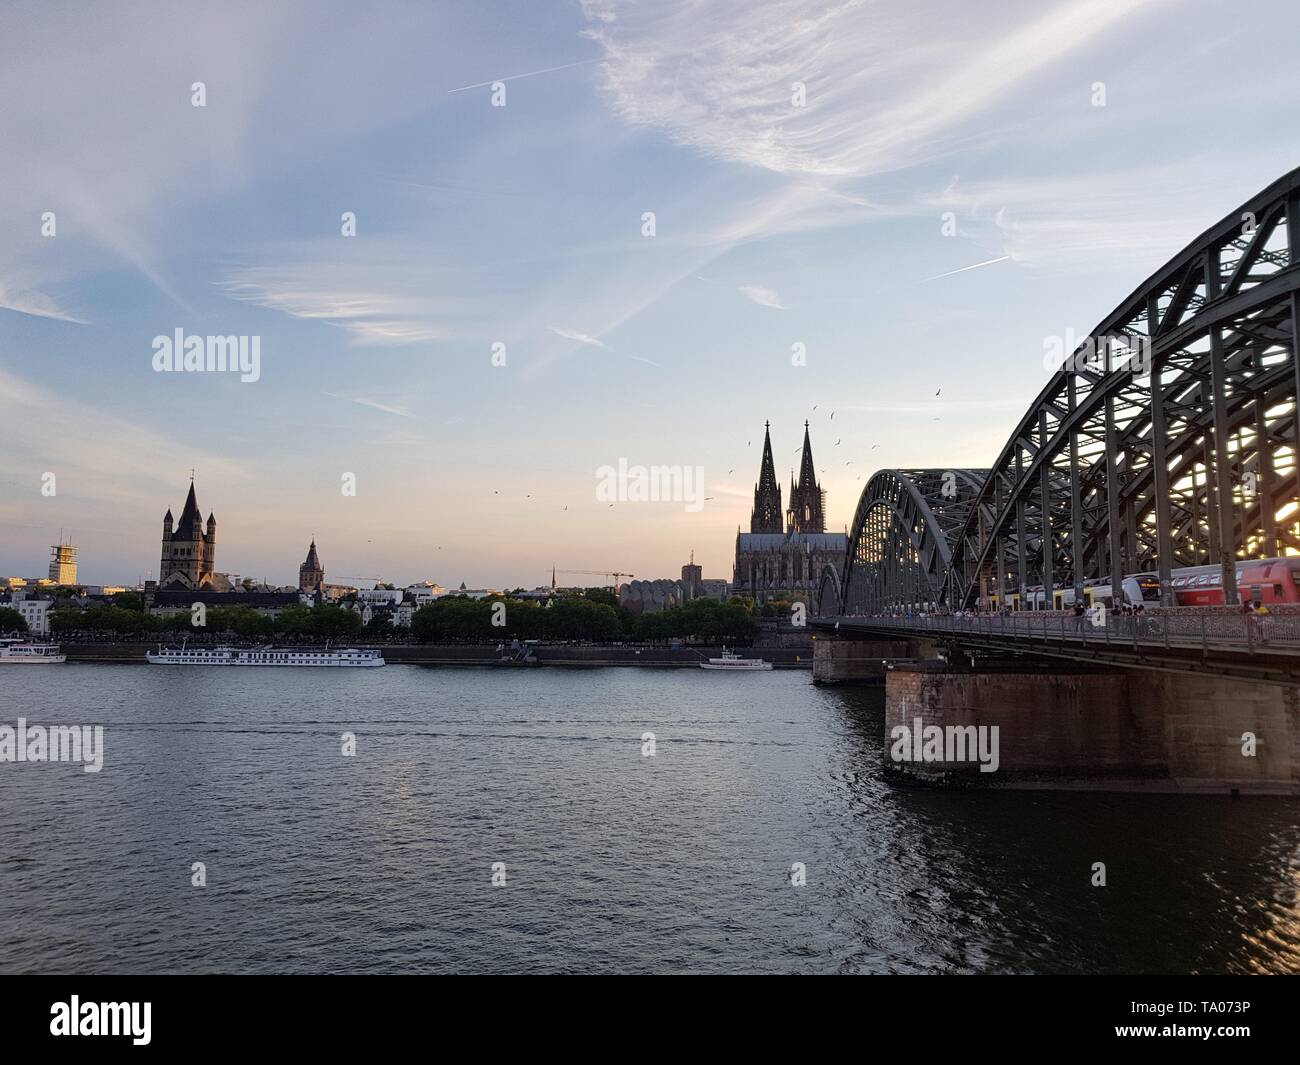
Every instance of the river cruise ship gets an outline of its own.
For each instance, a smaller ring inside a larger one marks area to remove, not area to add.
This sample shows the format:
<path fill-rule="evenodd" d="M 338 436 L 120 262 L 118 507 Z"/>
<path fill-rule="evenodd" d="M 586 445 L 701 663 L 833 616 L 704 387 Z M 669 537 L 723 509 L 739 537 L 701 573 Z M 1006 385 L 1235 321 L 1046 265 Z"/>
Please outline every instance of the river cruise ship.
<path fill-rule="evenodd" d="M 34 642 L 23 639 L 0 639 L 0 665 L 9 664 L 57 664 L 66 662 L 66 657 L 60 650 L 60 645 Z"/>
<path fill-rule="evenodd" d="M 772 670 L 774 664 L 760 659 L 747 659 L 732 651 L 728 651 L 724 649 L 720 657 L 709 659 L 700 663 L 702 669 L 739 671 Z"/>
<path fill-rule="evenodd" d="M 378 650 L 349 648 L 320 650 L 289 648 L 277 648 L 189 647 L 183 646 L 179 648 L 164 648 L 145 654 L 149 664 L 180 665 L 365 668 L 385 666 L 386 662 Z"/>

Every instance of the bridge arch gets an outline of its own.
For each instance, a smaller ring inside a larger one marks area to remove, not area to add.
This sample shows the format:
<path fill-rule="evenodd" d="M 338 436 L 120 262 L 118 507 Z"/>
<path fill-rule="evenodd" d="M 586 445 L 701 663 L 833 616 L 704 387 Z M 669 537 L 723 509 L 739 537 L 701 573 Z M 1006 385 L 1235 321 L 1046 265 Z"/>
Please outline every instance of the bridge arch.
<path fill-rule="evenodd" d="M 857 506 L 839 595 L 845 612 L 890 610 L 915 601 L 965 606 L 1036 585 L 1081 587 L 1084 580 L 1153 571 L 1167 590 L 1172 567 L 1218 564 L 1226 590 L 1235 588 L 1235 559 L 1300 552 L 1300 420 L 1296 414 L 1300 389 L 1300 168 L 1281 178 L 1213 225 L 1151 275 L 1069 352 L 1013 430 L 991 468 L 958 479 L 957 500 L 934 493 L 934 475 L 964 471 L 884 470 L 873 476 Z"/>
<path fill-rule="evenodd" d="M 813 616 L 842 614 L 841 589 L 841 578 L 838 568 L 832 564 L 826 564 L 823 568 L 819 582 L 816 601 L 813 605 Z"/>
<path fill-rule="evenodd" d="M 914 470 L 881 470 L 872 476 L 861 495 L 849 533 L 846 562 L 839 597 L 845 613 L 877 613 L 905 605 L 938 602 L 951 561 L 954 535 L 964 527 L 967 512 L 983 483 L 987 471 L 968 469 L 918 469 Z"/>
<path fill-rule="evenodd" d="M 1197 238 L 1140 285 L 1070 353 L 1015 428 L 990 471 L 955 543 L 944 598 L 954 605 L 969 605 L 995 592 L 1110 578 L 1141 571 L 1157 572 L 1167 590 L 1173 566 L 1220 564 L 1226 588 L 1235 587 L 1235 559 L 1300 550 L 1296 454 L 1298 441 L 1296 340 L 1300 295 L 1300 173 L 1297 169 L 1262 191 Z"/>

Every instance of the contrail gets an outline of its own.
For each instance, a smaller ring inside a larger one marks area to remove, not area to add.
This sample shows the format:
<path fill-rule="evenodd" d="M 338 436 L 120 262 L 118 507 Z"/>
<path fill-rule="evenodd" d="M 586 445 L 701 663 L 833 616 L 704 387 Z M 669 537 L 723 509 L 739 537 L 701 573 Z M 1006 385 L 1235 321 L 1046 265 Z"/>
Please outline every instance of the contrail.
<path fill-rule="evenodd" d="M 450 94 L 491 85 L 497 82 L 505 82 L 534 76 L 603 61 L 603 58 L 591 59 L 534 71 L 500 78 L 496 78 L 483 82 L 446 90 Z"/>
<path fill-rule="evenodd" d="M 1009 259 L 1010 255 L 1005 255 L 1000 257 L 988 260 L 937 275 L 923 280 L 927 281 L 931 281 L 1000 262 Z"/>

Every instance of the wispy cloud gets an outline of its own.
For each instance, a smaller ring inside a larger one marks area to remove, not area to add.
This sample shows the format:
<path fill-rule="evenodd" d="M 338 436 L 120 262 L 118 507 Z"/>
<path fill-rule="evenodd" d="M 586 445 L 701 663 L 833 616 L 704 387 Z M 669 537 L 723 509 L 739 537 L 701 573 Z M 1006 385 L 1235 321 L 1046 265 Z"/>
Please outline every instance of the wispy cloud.
<path fill-rule="evenodd" d="M 28 315 L 79 324 L 92 324 L 86 320 L 75 316 L 61 308 L 53 298 L 41 292 L 11 288 L 4 282 L 0 280 L 0 309 L 5 309 Z"/>
<path fill-rule="evenodd" d="M 631 360 L 654 366 L 660 366 L 661 364 L 644 357 L 616 350 L 595 336 L 576 330 L 551 326 L 550 331 L 561 338 L 566 339 L 588 346 L 596 347 L 609 352 Z"/>
<path fill-rule="evenodd" d="M 1004 3 L 995 12 L 966 4 L 918 5 L 910 0 L 819 2 L 812 0 L 778 0 L 762 4 L 732 0 L 711 4 L 707 20 L 693 0 L 668 0 L 647 6 L 614 0 L 582 0 L 590 24 L 586 34 L 605 49 L 602 84 L 617 115 L 632 125 L 658 129 L 676 142 L 713 156 L 785 174 L 840 176 L 877 174 L 935 157 L 957 143 L 969 123 L 1019 90 L 1026 81 L 1097 38 L 1131 13 L 1168 0 L 1077 0 L 1047 8 L 1023 2 Z M 805 100 L 795 101 L 801 84 Z"/>
<path fill-rule="evenodd" d="M 0 455 L 0 472 L 6 482 L 28 486 L 32 500 L 41 500 L 41 477 L 46 471 L 56 474 L 57 500 L 67 497 L 123 505 L 155 507 L 160 490 L 174 491 L 183 470 L 198 466 L 212 476 L 236 482 L 245 474 L 242 465 L 180 438 L 147 428 L 96 403 L 83 403 L 61 392 L 56 393 L 0 368 L 0 391 L 14 410 L 59 410 L 60 431 L 32 437 L 21 433 L 9 434 Z M 135 471 L 129 479 L 123 477 L 123 470 Z M 0 509 L 0 519 L 8 512 Z M 17 494 L 5 492 L 11 499 Z"/>
<path fill-rule="evenodd" d="M 593 58 L 508 76 L 495 78 L 484 81 L 447 90 L 448 93 L 458 93 L 472 89 L 486 87 L 498 82 L 506 82 L 534 77 L 540 75 L 588 65 L 602 61 L 600 57 Z"/>
<path fill-rule="evenodd" d="M 768 287 L 756 284 L 745 284 L 738 287 L 739 292 L 758 305 L 781 310 L 789 309 L 781 301 L 777 293 Z"/>
<path fill-rule="evenodd" d="M 441 295 L 452 287 L 451 272 L 431 264 L 426 254 L 419 254 L 386 240 L 340 238 L 256 249 L 257 261 L 229 266 L 217 286 L 228 296 L 301 319 L 324 321 L 346 330 L 357 344 L 396 346 L 461 337 L 474 330 L 469 324 L 474 304 L 470 297 Z M 463 272 L 458 284 L 462 292 L 467 282 Z"/>
<path fill-rule="evenodd" d="M 361 396 L 344 396 L 329 392 L 324 392 L 323 394 L 387 413 L 407 418 L 415 417 L 410 411 L 403 407 L 382 403 L 376 400 Z"/>
<path fill-rule="evenodd" d="M 587 345 L 609 350 L 608 346 L 597 337 L 576 330 L 551 326 L 550 331 L 560 337 Z"/>

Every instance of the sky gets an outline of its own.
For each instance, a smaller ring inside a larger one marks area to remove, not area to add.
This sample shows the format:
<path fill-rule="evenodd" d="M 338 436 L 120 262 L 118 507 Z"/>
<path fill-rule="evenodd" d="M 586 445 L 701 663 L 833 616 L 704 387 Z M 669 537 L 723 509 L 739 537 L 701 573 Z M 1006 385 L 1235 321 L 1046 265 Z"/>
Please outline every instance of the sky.
<path fill-rule="evenodd" d="M 737 528 L 747 529 L 766 420 L 786 492 L 808 419 L 831 532 L 846 527 L 873 470 L 988 465 L 1045 382 L 1048 338 L 1085 334 L 1148 275 L 1211 224 L 1300 162 L 1300 73 L 1291 5 L 1190 0 L 950 0 L 609 0 L 449 3 L 188 3 L 0 3 L 0 576 L 43 576 L 60 530 L 78 545 L 83 583 L 129 583 L 156 575 L 163 512 L 180 513 L 193 469 L 199 507 L 218 518 L 217 570 L 292 584 L 313 535 L 328 578 L 500 587 L 596 582 L 579 569 L 675 577 L 692 552 L 707 576 L 730 578 Z M 154 337 L 256 336 L 260 375 L 154 370 Z M 602 495 L 600 469 L 620 465 L 700 471 L 700 492 L 666 502 Z"/>

